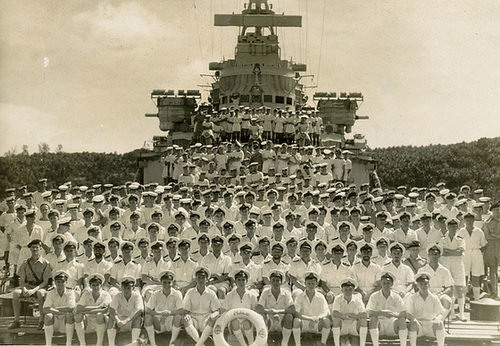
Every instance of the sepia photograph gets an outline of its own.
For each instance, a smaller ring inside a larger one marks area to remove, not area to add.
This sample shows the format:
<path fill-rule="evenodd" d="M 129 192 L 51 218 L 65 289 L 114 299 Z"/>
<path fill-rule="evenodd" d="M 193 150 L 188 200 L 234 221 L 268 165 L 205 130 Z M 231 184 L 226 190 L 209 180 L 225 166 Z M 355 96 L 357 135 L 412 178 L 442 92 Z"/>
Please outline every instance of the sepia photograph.
<path fill-rule="evenodd" d="M 500 342 L 499 260 L 500 252 L 500 9 L 499 1 L 297 0 L 74 0 L 64 1 L 0 0 L 0 217 L 0 344 L 11 345 L 397 345 L 494 345 Z"/>

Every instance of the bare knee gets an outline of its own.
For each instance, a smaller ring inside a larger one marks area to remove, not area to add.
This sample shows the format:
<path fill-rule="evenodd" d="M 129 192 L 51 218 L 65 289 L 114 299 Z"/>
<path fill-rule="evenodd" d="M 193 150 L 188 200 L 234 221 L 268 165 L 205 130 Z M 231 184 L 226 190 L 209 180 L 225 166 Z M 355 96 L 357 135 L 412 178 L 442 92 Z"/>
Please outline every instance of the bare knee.
<path fill-rule="evenodd" d="M 44 320 L 44 324 L 47 325 L 52 325 L 54 321 L 54 315 L 51 313 L 47 313 L 46 315 L 45 313 Z"/>
<path fill-rule="evenodd" d="M 244 320 L 241 325 L 244 330 L 248 330 L 252 329 L 252 325 L 248 320 Z"/>
<path fill-rule="evenodd" d="M 76 313 L 74 316 L 75 323 L 79 323 L 83 321 L 83 314 L 79 313 Z"/>
<path fill-rule="evenodd" d="M 290 314 L 285 314 L 282 321 L 283 325 L 284 328 L 291 329 L 293 325 L 293 316 Z"/>
<path fill-rule="evenodd" d="M 240 323 L 236 320 L 234 320 L 231 322 L 231 326 L 233 330 L 239 330 L 240 328 Z"/>
<path fill-rule="evenodd" d="M 106 322 L 106 316 L 104 314 L 100 313 L 99 313 L 97 314 L 96 315 L 96 320 L 97 324 L 105 324 Z"/>
<path fill-rule="evenodd" d="M 71 324 L 74 323 L 74 317 L 73 313 L 69 312 L 65 314 L 65 320 L 67 324 Z"/>

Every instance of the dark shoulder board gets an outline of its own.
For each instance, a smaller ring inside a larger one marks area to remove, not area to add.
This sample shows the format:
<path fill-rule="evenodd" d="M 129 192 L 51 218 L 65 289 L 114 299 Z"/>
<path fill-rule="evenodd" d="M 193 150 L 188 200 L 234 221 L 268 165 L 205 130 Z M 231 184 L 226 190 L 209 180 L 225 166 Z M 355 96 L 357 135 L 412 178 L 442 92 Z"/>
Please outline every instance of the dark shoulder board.
<path fill-rule="evenodd" d="M 269 259 L 267 260 L 266 260 L 262 263 L 267 264 L 271 262 L 271 260 Z"/>
<path fill-rule="evenodd" d="M 300 258 L 296 258 L 291 261 L 293 262 L 299 262 L 300 260 Z"/>

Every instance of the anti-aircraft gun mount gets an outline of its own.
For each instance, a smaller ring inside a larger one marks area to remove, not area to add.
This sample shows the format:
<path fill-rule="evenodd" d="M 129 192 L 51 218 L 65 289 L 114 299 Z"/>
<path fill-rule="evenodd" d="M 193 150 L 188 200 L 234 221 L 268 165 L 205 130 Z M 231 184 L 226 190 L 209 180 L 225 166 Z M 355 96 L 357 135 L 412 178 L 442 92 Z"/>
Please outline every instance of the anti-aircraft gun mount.
<path fill-rule="evenodd" d="M 344 134 L 352 132 L 352 128 L 357 120 L 370 118 L 367 116 L 358 116 L 357 111 L 360 105 L 364 100 L 363 94 L 359 92 L 339 92 L 317 92 L 312 96 L 323 122 L 324 132 L 321 137 L 324 146 L 336 146 L 345 149 L 358 151 L 366 148 L 366 140 L 363 135 L 355 134 L 353 139 L 346 139 Z"/>

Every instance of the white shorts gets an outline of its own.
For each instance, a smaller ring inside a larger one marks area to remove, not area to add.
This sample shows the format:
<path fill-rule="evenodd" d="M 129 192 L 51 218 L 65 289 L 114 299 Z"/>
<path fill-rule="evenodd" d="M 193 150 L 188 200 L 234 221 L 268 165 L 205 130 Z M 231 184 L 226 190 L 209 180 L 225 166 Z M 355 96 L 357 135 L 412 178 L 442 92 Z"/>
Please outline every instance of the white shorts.
<path fill-rule="evenodd" d="M 465 270 L 463 261 L 457 256 L 446 256 L 441 258 L 442 265 L 449 269 L 454 280 L 454 286 L 465 286 Z"/>
<path fill-rule="evenodd" d="M 464 261 L 465 275 L 468 276 L 472 274 L 472 276 L 480 276 L 484 275 L 484 259 L 481 250 L 478 249 L 470 251 L 465 252 Z"/>
<path fill-rule="evenodd" d="M 417 319 L 418 329 L 418 337 L 423 336 L 435 337 L 435 335 L 433 329 L 433 322 L 431 321 L 418 321 Z"/>
<path fill-rule="evenodd" d="M 57 332 L 65 334 L 66 332 L 65 326 L 66 324 L 65 319 L 65 315 L 54 315 L 54 322 L 53 326 L 54 328 L 54 332 Z"/>
<path fill-rule="evenodd" d="M 201 333 L 207 324 L 209 317 L 212 314 L 190 314 L 194 327 Z"/>
<path fill-rule="evenodd" d="M 281 314 L 268 315 L 270 314 L 266 315 L 266 324 L 268 327 L 268 331 L 274 331 L 281 332 L 282 330 L 282 321 L 284 316 L 285 315 Z"/>
<path fill-rule="evenodd" d="M 121 332 L 130 331 L 132 330 L 132 321 L 130 321 L 128 322 L 120 328 L 117 327 L 119 326 L 116 326 L 116 329 Z M 131 316 L 118 316 L 119 319 L 122 320 L 126 319 L 127 318 Z"/>
<path fill-rule="evenodd" d="M 307 333 L 319 333 L 319 322 L 315 322 L 307 320 L 302 320 L 302 326 L 301 331 Z"/>
<path fill-rule="evenodd" d="M 391 336 L 397 336 L 396 332 L 394 330 L 394 324 L 396 323 L 397 319 L 398 318 L 393 317 L 391 318 L 379 318 L 379 327 L 380 335 Z"/>
<path fill-rule="evenodd" d="M 347 319 L 349 320 L 342 320 L 342 324 L 341 328 L 340 335 L 358 335 L 357 326 L 357 320 L 351 319 Z"/>
<path fill-rule="evenodd" d="M 86 324 L 85 331 L 88 333 L 94 332 L 96 331 L 97 321 L 97 316 L 93 314 L 91 315 L 86 315 Z"/>

